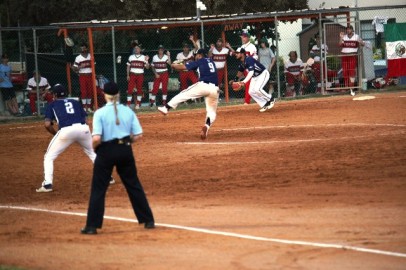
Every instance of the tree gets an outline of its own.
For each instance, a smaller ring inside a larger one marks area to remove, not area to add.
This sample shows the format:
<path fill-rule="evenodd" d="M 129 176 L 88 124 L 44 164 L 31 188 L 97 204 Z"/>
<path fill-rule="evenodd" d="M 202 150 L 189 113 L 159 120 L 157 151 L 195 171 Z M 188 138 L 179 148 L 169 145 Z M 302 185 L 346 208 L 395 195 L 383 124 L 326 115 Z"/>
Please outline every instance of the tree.
<path fill-rule="evenodd" d="M 196 11 L 194 1 L 186 0 L 169 0 L 165 1 L 157 0 L 89 0 L 85 1 L 81 0 L 50 0 L 46 1 L 40 0 L 3 0 L 0 4 L 1 26 L 17 26 L 19 21 L 21 26 L 43 26 L 52 23 L 62 22 L 89 21 L 95 19 L 101 20 L 118 19 L 144 19 L 161 18 L 184 17 L 191 17 L 196 16 Z M 204 15 L 239 13 L 249 13 L 279 11 L 294 10 L 298 10 L 308 8 L 308 0 L 277 0 L 273 1 L 265 0 L 248 1 L 244 0 L 234 0 L 231 4 L 229 0 L 202 0 L 208 8 Z"/>

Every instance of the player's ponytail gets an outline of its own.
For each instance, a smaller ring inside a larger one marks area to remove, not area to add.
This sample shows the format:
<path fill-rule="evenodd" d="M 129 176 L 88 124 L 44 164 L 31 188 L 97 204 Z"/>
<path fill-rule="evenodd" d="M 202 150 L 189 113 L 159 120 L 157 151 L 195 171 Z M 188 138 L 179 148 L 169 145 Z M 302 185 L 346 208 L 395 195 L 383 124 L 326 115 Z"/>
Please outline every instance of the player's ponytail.
<path fill-rule="evenodd" d="M 119 95 L 115 95 L 113 98 L 113 102 L 115 115 L 116 119 L 116 125 L 120 125 L 120 121 L 118 117 L 118 113 L 117 104 Z"/>

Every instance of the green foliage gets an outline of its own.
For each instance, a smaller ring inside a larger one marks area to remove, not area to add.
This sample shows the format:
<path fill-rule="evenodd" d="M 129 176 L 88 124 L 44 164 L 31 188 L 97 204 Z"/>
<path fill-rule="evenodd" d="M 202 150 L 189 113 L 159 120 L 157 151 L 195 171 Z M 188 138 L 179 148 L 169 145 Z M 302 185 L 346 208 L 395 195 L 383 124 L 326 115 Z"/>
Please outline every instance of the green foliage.
<path fill-rule="evenodd" d="M 373 59 L 376 60 L 385 59 L 385 45 L 381 45 L 383 46 L 376 48 L 378 47 L 373 47 Z"/>
<path fill-rule="evenodd" d="M 157 0 L 86 0 L 66 0 L 62 1 L 58 0 L 48 0 L 44 2 L 43 0 L 2 0 L 0 4 L 1 26 L 17 26 L 19 22 L 21 26 L 32 26 L 49 25 L 50 23 L 65 22 L 116 19 L 144 19 L 161 18 L 184 17 L 191 17 L 196 16 L 195 2 L 187 0 L 169 0 L 165 1 Z M 208 9 L 202 15 L 226 14 L 237 13 L 249 13 L 294 10 L 304 9 L 308 7 L 308 0 L 277 0 L 273 1 L 263 0 L 250 1 L 240 0 L 233 0 L 231 4 L 229 0 L 203 0 Z"/>
<path fill-rule="evenodd" d="M 335 56 L 333 57 L 327 57 L 327 68 L 333 70 L 337 70 L 337 67 L 339 67 L 341 63 L 340 62 L 340 58 Z"/>

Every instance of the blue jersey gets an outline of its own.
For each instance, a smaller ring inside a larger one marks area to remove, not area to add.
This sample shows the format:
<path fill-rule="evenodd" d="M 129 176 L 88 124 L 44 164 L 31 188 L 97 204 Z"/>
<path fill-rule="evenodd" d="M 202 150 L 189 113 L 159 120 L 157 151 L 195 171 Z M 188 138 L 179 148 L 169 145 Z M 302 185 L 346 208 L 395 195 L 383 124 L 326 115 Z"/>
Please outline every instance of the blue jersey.
<path fill-rule="evenodd" d="M 77 100 L 71 99 L 57 99 L 48 105 L 47 109 L 45 113 L 45 120 L 52 121 L 56 120 L 60 128 L 61 128 L 75 124 L 85 124 L 87 115 L 82 106 Z"/>
<path fill-rule="evenodd" d="M 245 59 L 244 63 L 241 63 L 238 70 L 242 72 L 246 69 L 249 71 L 247 72 L 254 71 L 253 77 L 256 77 L 260 75 L 266 69 L 260 62 L 256 60 L 252 57 L 251 56 L 247 56 Z"/>
<path fill-rule="evenodd" d="M 114 106 L 112 102 L 108 102 L 103 108 L 98 109 L 95 113 L 93 117 L 93 131 L 92 135 L 101 135 L 103 142 L 108 141 L 115 139 L 120 139 L 128 136 L 132 134 L 135 135 L 139 135 L 143 133 L 142 128 L 137 117 L 133 111 L 128 107 L 121 104 L 117 104 L 118 117 L 120 121 L 120 125 L 116 125 L 116 118 L 114 110 Z"/>
<path fill-rule="evenodd" d="M 199 74 L 199 81 L 202 81 L 206 83 L 210 83 L 214 84 L 218 87 L 218 81 L 217 70 L 214 61 L 210 58 L 201 58 L 201 59 L 187 63 L 186 64 L 186 68 L 189 70 L 198 70 Z"/>
<path fill-rule="evenodd" d="M 0 64 L 0 78 L 4 80 L 1 82 L 0 83 L 0 87 L 3 88 L 12 88 L 13 86 L 11 80 L 11 67 L 8 65 Z"/>

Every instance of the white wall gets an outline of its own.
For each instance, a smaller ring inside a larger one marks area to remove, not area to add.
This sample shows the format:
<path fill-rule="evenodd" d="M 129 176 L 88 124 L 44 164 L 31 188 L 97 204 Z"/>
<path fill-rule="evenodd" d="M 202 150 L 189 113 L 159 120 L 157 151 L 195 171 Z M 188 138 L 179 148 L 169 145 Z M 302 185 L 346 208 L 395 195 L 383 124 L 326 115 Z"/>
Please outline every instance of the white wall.
<path fill-rule="evenodd" d="M 278 27 L 278 32 L 280 35 L 280 40 L 278 44 L 278 49 L 280 57 L 281 55 L 284 59 L 288 59 L 288 53 L 293 50 L 296 50 L 299 55 L 300 53 L 300 47 L 299 38 L 296 34 L 302 31 L 302 19 L 300 19 L 292 23 L 288 22 L 287 23 L 279 22 Z M 300 54 L 298 58 L 301 58 Z"/>
<path fill-rule="evenodd" d="M 340 1 L 334 0 L 308 0 L 308 4 L 310 9 L 315 9 L 319 8 L 324 2 L 324 4 L 323 8 L 335 8 L 340 6 L 344 6 L 355 7 L 357 2 L 357 7 L 366 7 L 384 5 L 402 5 L 406 4 L 404 0 L 386 0 L 382 2 L 375 0 L 338 0 Z"/>

